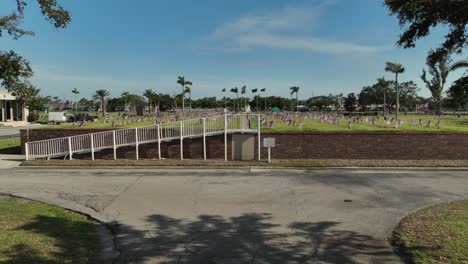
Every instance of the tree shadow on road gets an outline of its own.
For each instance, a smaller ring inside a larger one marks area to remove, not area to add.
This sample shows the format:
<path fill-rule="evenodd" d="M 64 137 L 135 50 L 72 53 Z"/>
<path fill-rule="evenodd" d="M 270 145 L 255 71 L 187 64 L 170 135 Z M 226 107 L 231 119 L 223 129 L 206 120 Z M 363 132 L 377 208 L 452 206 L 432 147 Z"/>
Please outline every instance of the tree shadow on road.
<path fill-rule="evenodd" d="M 230 218 L 214 215 L 200 215 L 196 221 L 177 219 L 162 215 L 153 215 L 146 218 L 148 231 L 140 231 L 127 226 L 119 226 L 115 228 L 118 235 L 118 246 L 122 253 L 118 263 L 130 263 L 139 262 L 151 259 L 152 263 L 280 263 L 307 263 L 311 262 L 332 263 L 390 263 L 398 259 L 387 244 L 370 236 L 360 234 L 352 231 L 340 230 L 338 222 L 297 222 L 286 225 L 274 224 L 271 214 L 264 214 L 252 213 Z"/>

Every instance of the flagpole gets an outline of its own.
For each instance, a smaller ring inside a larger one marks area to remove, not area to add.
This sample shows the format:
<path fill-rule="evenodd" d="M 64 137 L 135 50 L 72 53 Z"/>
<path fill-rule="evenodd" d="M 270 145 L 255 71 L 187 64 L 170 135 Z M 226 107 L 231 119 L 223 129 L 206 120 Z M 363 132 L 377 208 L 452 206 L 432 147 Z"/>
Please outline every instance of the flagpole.
<path fill-rule="evenodd" d="M 257 94 L 256 102 L 257 106 L 256 104 L 257 112 L 259 112 L 258 103 L 259 96 Z"/>

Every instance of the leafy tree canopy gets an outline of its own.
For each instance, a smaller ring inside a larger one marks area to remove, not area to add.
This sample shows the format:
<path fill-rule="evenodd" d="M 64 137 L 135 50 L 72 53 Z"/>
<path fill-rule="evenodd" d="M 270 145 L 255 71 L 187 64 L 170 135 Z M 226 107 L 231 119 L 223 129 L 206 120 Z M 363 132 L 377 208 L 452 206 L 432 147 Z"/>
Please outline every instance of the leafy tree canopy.
<path fill-rule="evenodd" d="M 468 45 L 468 31 L 467 27 L 468 21 L 468 0 L 385 0 L 385 4 L 389 9 L 391 14 L 398 17 L 400 26 L 405 29 L 397 43 L 400 46 L 406 48 L 412 48 L 416 46 L 416 41 L 421 38 L 428 36 L 433 28 L 438 25 L 444 25 L 448 27 L 449 31 L 445 38 L 444 42 L 435 50 L 431 50 L 427 57 L 434 63 L 444 57 L 448 57 L 452 52 L 461 53 L 464 48 Z"/>
<path fill-rule="evenodd" d="M 465 76 L 456 81 L 449 89 L 447 92 L 451 106 L 455 108 L 456 109 L 467 109 L 468 107 L 468 76 Z"/>
<path fill-rule="evenodd" d="M 32 87 L 27 80 L 33 75 L 33 71 L 29 65 L 29 61 L 12 51 L 0 51 L 0 84 L 10 92 L 20 95 L 26 91 L 33 92 L 33 89 L 24 89 L 24 87 Z M 12 38 L 17 39 L 25 35 L 33 35 L 32 31 L 25 30 L 20 27 L 20 25 L 24 17 L 24 11 L 29 1 L 21 0 L 16 0 L 16 9 L 13 13 L 0 17 L 0 37 L 2 37 L 6 34 L 11 36 Z M 36 0 L 42 13 L 46 20 L 53 24 L 54 28 L 65 28 L 70 23 L 71 19 L 70 13 L 57 3 L 57 0 Z M 23 99 L 23 101 L 27 105 L 32 105 Z"/>
<path fill-rule="evenodd" d="M 350 112 L 354 112 L 356 109 L 357 102 L 357 98 L 355 94 L 354 93 L 350 93 L 345 99 L 344 104 L 345 109 Z"/>

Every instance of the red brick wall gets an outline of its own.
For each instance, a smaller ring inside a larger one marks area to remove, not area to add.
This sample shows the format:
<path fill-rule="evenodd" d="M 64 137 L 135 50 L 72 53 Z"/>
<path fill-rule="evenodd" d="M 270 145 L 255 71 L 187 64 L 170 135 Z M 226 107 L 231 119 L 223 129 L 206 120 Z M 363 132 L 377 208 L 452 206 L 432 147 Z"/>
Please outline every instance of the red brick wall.
<path fill-rule="evenodd" d="M 272 158 L 277 159 L 391 159 L 395 160 L 440 159 L 468 159 L 468 133 L 454 133 L 386 132 L 322 132 L 284 133 L 274 132 L 276 133 L 263 133 L 262 137 L 276 137 L 276 147 L 272 149 Z M 97 129 L 62 129 L 58 130 L 46 129 L 35 129 L 33 130 L 21 130 L 22 146 L 27 140 L 31 141 L 83 134 L 109 130 Z M 222 136 L 207 137 L 207 159 L 224 159 L 224 137 Z M 203 159 L 203 147 L 201 138 L 184 139 L 184 159 Z M 161 157 L 176 159 L 180 159 L 180 145 L 178 139 L 171 142 L 162 142 Z M 143 159 L 154 159 L 158 157 L 156 143 L 140 145 L 139 157 Z M 118 158 L 135 159 L 135 147 L 118 148 Z M 113 159 L 113 150 L 107 150 L 96 153 L 97 158 Z M 232 157 L 232 145 L 228 143 L 228 159 Z M 264 160 L 267 156 L 267 150 L 262 147 L 261 155 Z M 257 159 L 257 138 L 255 138 L 255 156 Z M 88 158 L 90 155 L 82 155 L 81 158 Z M 227 142 L 231 141 L 230 135 Z"/>
<path fill-rule="evenodd" d="M 438 160 L 447 159 L 457 159 L 464 160 L 468 159 L 468 133 L 442 133 L 400 132 L 307 132 L 303 133 L 264 133 L 261 137 L 271 137 L 276 138 L 276 147 L 272 149 L 272 157 L 278 159 L 378 159 L 407 160 L 430 159 Z M 267 154 L 266 148 L 262 148 L 262 156 L 265 158 Z"/>

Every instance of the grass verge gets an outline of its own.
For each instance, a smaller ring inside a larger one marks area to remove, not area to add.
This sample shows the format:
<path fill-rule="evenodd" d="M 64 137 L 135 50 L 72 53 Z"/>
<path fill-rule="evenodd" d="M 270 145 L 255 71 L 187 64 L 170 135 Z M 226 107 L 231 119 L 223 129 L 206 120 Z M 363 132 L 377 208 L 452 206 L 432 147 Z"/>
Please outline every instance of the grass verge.
<path fill-rule="evenodd" d="M 468 263 L 468 200 L 466 200 L 432 206 L 418 211 L 404 218 L 398 225 L 393 233 L 392 244 L 397 248 L 408 263 Z"/>
<path fill-rule="evenodd" d="M 468 167 L 468 161 L 464 160 L 273 160 L 271 164 L 264 161 L 237 161 L 209 160 L 205 161 L 201 160 L 172 160 L 169 159 L 165 160 L 94 160 L 36 160 L 23 162 L 20 166 L 81 166 L 85 167 L 108 166 L 159 166 L 163 167 L 168 166 L 223 167 L 251 166 L 266 167 L 296 167 L 300 168 L 315 167 Z"/>
<path fill-rule="evenodd" d="M 15 137 L 13 138 L 1 139 L 0 142 L 0 154 L 20 154 L 21 152 L 21 148 L 20 143 L 21 145 L 20 139 L 19 137 Z"/>
<path fill-rule="evenodd" d="M 98 256 L 100 253 L 99 239 L 97 233 L 97 224 L 85 216 L 56 207 L 36 202 L 13 198 L 0 196 L 0 263 L 98 263 Z"/>

